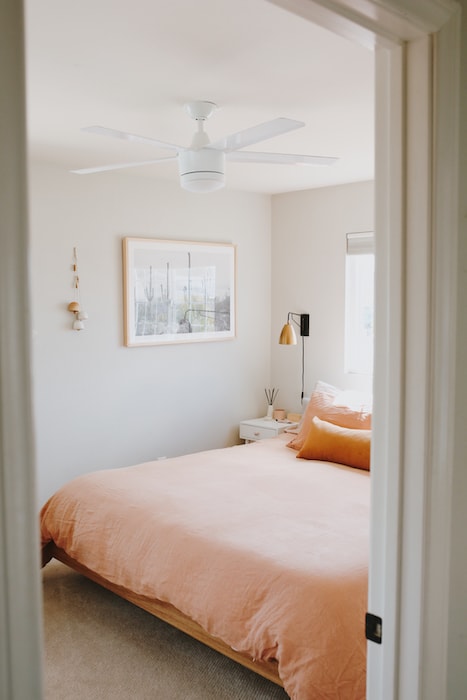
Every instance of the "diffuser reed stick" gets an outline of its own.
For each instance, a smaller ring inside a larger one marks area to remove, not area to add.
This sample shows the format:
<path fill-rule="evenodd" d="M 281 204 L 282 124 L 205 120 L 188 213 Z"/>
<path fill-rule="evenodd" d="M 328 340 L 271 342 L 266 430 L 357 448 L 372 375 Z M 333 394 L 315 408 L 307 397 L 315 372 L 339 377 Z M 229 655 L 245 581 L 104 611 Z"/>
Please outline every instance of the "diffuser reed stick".
<path fill-rule="evenodd" d="M 265 389 L 265 393 L 267 400 L 268 406 L 272 406 L 279 392 L 279 389 L 273 388 L 271 389 Z"/>

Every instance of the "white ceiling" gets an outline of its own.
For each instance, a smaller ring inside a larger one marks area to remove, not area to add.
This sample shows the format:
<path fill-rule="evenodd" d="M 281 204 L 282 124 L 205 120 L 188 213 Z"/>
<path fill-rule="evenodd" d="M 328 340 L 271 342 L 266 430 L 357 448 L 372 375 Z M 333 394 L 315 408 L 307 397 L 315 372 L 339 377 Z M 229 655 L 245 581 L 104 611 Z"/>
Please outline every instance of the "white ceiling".
<path fill-rule="evenodd" d="M 58 163 L 67 170 L 127 161 L 147 160 L 170 154 L 145 144 L 128 142 L 80 132 L 83 126 L 101 125 L 188 146 L 196 126 L 183 109 L 184 102 L 197 99 L 215 101 L 220 107 L 205 125 L 211 140 L 281 116 L 305 121 L 306 127 L 258 144 L 248 150 L 339 156 L 339 162 L 331 167 L 320 167 L 227 163 L 226 187 L 270 194 L 372 179 L 374 164 L 374 70 L 373 53 L 291 14 L 265 0 L 43 0 L 26 0 L 27 90 L 30 155 Z M 135 174 L 179 181 L 174 161 L 113 172 L 115 178 Z M 76 177 L 108 178 L 108 174 L 94 174 Z"/>

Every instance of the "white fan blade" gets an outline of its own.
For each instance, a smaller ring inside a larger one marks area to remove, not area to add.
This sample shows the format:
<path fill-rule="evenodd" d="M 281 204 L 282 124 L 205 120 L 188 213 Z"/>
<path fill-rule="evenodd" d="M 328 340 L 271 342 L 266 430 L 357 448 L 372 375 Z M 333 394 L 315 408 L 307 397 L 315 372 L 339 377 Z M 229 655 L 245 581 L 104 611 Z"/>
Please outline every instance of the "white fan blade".
<path fill-rule="evenodd" d="M 114 164 L 74 170 L 70 171 L 75 174 L 88 174 L 106 171 L 128 168 L 157 163 L 168 161 L 172 161 L 177 159 L 176 155 L 163 158 L 156 159 L 152 160 L 148 160 L 137 162 Z"/>
<path fill-rule="evenodd" d="M 276 119 L 251 127 L 239 132 L 235 133 L 208 145 L 207 147 L 228 152 L 240 149 L 259 142 L 288 132 L 295 129 L 305 126 L 304 122 L 299 121 L 286 118 L 276 118 Z"/>
<path fill-rule="evenodd" d="M 235 151 L 227 154 L 227 159 L 236 162 L 246 162 L 272 164 L 307 165 L 332 165 L 340 159 L 336 157 L 305 155 L 286 154 L 276 153 L 265 153 L 246 151 Z"/>
<path fill-rule="evenodd" d="M 144 143 L 157 147 L 179 151 L 185 150 L 183 147 L 173 144 L 142 136 L 136 135 L 130 133 L 104 127 L 100 126 L 89 126 L 81 129 L 81 131 L 92 133 L 135 142 Z"/>

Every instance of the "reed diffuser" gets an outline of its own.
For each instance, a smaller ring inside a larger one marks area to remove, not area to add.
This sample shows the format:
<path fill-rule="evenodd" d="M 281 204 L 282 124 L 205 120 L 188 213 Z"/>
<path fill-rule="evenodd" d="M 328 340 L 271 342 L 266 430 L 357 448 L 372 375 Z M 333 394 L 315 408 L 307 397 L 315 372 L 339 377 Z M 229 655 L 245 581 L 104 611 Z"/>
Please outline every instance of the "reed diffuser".
<path fill-rule="evenodd" d="M 274 402 L 278 395 L 279 389 L 273 388 L 271 389 L 265 389 L 265 393 L 267 400 L 268 407 L 267 408 L 267 413 L 266 418 L 273 419 L 273 406 Z"/>

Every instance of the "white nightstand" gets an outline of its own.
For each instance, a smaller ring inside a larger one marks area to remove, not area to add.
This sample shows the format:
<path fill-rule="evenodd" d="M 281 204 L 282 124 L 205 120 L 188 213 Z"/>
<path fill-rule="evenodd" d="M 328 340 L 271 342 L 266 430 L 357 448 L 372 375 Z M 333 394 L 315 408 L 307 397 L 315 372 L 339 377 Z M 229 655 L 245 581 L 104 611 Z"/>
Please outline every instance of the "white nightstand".
<path fill-rule="evenodd" d="M 251 419 L 240 422 L 240 438 L 248 442 L 256 441 L 267 438 L 271 438 L 276 436 L 288 429 L 296 427 L 299 423 L 281 422 L 272 419 L 262 418 L 257 419 Z"/>

